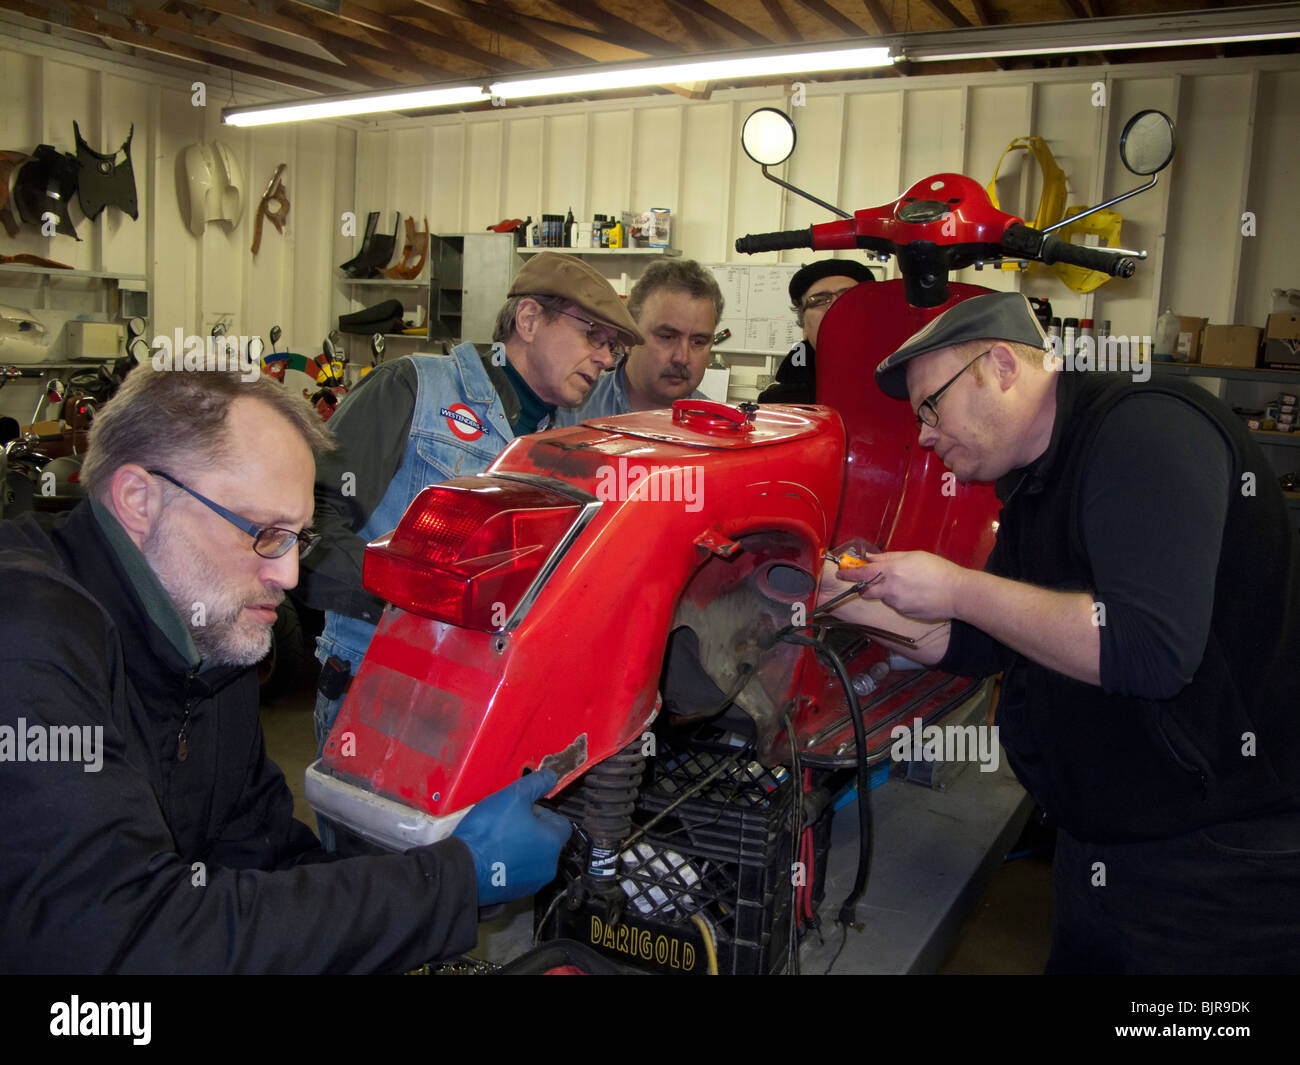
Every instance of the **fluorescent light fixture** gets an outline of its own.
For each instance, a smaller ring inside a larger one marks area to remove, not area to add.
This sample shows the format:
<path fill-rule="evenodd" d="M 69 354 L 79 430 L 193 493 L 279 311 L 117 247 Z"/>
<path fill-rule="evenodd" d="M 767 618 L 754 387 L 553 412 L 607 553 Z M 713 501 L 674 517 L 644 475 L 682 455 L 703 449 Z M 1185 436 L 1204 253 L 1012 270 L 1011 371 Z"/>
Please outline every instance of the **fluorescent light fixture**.
<path fill-rule="evenodd" d="M 237 126 L 256 126 L 376 113 L 468 104 L 487 101 L 491 97 L 481 86 L 454 86 L 450 87 L 428 87 L 375 94 L 353 95 L 257 107 L 229 109 L 223 113 L 224 123 Z"/>
<path fill-rule="evenodd" d="M 885 66 L 892 62 L 887 47 L 859 47 L 833 50 L 821 50 L 732 58 L 721 58 L 644 66 L 613 67 L 582 72 L 496 82 L 490 86 L 491 95 L 498 98 L 513 99 L 551 95 L 564 95 L 648 86 L 709 81 L 723 81 Z"/>
<path fill-rule="evenodd" d="M 1225 8 L 1170 14 L 1144 15 L 975 27 L 889 36 L 882 39 L 900 58 L 915 62 L 940 62 L 1057 54 L 1082 54 L 1124 50 L 1258 42 L 1300 38 L 1300 5 L 1292 3 Z"/>
<path fill-rule="evenodd" d="M 1032 55 L 1065 54 L 1140 49 L 1240 43 L 1300 37 L 1300 32 L 1292 31 L 1232 36 L 1193 37 L 1167 40 L 1136 40 L 1131 42 L 1093 41 L 1084 40 L 1072 41 L 1067 45 L 1050 45 L 1019 47 L 991 47 L 987 49 L 966 52 L 952 51 L 941 54 L 903 56 L 916 61 L 956 61 L 1014 57 Z"/>

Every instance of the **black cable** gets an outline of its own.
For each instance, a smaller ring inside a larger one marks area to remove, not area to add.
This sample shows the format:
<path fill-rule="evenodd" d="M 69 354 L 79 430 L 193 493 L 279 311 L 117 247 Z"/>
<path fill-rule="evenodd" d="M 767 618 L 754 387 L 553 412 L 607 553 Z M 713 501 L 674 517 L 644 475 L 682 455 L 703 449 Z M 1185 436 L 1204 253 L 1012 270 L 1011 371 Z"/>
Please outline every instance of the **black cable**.
<path fill-rule="evenodd" d="M 793 726 L 791 713 L 787 713 L 785 720 L 791 755 L 794 792 L 792 855 L 790 883 L 790 907 L 787 967 L 790 975 L 800 975 L 797 930 L 801 915 L 798 903 L 799 895 L 793 874 L 802 854 L 803 777 Z M 807 869 L 801 877 L 807 889 L 812 890 L 807 883 Z"/>
<path fill-rule="evenodd" d="M 847 926 L 854 924 L 855 906 L 864 890 L 869 872 L 873 837 L 869 796 L 869 768 L 867 762 L 865 732 L 859 703 L 843 663 L 837 654 L 820 639 L 799 634 L 803 627 L 788 626 L 770 636 L 771 645 L 780 640 L 801 645 L 811 646 L 829 662 L 845 691 L 854 732 L 856 748 L 859 822 L 859 861 L 853 889 L 840 908 L 836 920 Z"/>

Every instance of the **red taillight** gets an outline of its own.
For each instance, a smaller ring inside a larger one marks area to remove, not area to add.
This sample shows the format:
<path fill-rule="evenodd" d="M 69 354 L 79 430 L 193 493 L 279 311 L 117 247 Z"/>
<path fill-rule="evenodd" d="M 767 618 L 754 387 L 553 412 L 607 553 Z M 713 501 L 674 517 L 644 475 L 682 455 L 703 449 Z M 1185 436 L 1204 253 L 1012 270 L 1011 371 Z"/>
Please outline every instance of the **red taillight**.
<path fill-rule="evenodd" d="M 490 631 L 502 628 L 540 571 L 582 512 L 583 504 L 543 487 L 495 478 L 464 478 L 424 488 L 411 503 L 393 534 L 368 543 L 364 558 L 363 579 L 366 589 L 406 611 L 464 627 Z"/>

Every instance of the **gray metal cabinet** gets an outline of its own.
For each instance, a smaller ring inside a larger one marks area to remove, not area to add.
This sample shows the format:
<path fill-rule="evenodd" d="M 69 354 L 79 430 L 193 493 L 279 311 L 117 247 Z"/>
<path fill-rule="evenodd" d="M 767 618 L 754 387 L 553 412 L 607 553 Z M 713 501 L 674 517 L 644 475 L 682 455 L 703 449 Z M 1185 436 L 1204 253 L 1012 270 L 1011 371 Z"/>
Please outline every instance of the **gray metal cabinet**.
<path fill-rule="evenodd" d="M 428 319 L 428 339 L 490 343 L 497 315 L 520 263 L 513 234 L 485 232 L 462 234 L 440 234 L 431 237 Z"/>

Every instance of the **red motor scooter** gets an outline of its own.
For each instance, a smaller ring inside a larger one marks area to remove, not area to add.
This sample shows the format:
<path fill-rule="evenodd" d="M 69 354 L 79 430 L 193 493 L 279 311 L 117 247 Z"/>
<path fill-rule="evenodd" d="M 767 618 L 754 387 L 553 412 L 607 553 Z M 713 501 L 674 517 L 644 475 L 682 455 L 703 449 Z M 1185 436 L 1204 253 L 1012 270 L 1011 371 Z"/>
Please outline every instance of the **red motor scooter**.
<path fill-rule="evenodd" d="M 393 533 L 368 545 L 365 586 L 390 602 L 318 762 L 307 771 L 307 799 L 348 837 L 395 851 L 446 837 L 473 804 L 530 770 L 554 768 L 559 807 L 579 824 L 578 850 L 542 915 L 543 933 L 575 935 L 624 959 L 675 970 L 770 971 L 779 966 L 782 931 L 812 915 L 813 871 L 791 893 L 789 859 L 813 861 L 810 827 L 829 798 L 828 774 L 849 770 L 866 796 L 868 766 L 888 757 L 892 726 L 940 718 L 980 697 L 979 683 L 928 670 L 892 668 L 886 651 L 858 630 L 830 625 L 815 607 L 824 558 L 832 546 L 859 536 L 890 550 L 926 549 L 968 566 L 981 566 L 993 543 L 997 503 L 990 485 L 945 486 L 943 463 L 918 445 L 912 410 L 878 391 L 872 373 L 883 358 L 944 309 L 986 289 L 947 280 L 954 269 L 1009 257 L 1069 262 L 1127 277 L 1135 254 L 1070 245 L 994 208 L 977 181 L 944 173 L 919 181 L 891 203 L 806 230 L 741 237 L 738 251 L 859 248 L 899 258 L 901 280 L 857 286 L 834 303 L 820 327 L 816 406 L 725 404 L 683 399 L 667 410 L 612 417 L 518 439 L 484 473 L 424 488 Z M 1145 111 L 1126 126 L 1122 155 L 1131 156 L 1172 154 L 1172 127 L 1163 115 Z M 862 889 L 864 864 L 842 919 Z"/>

